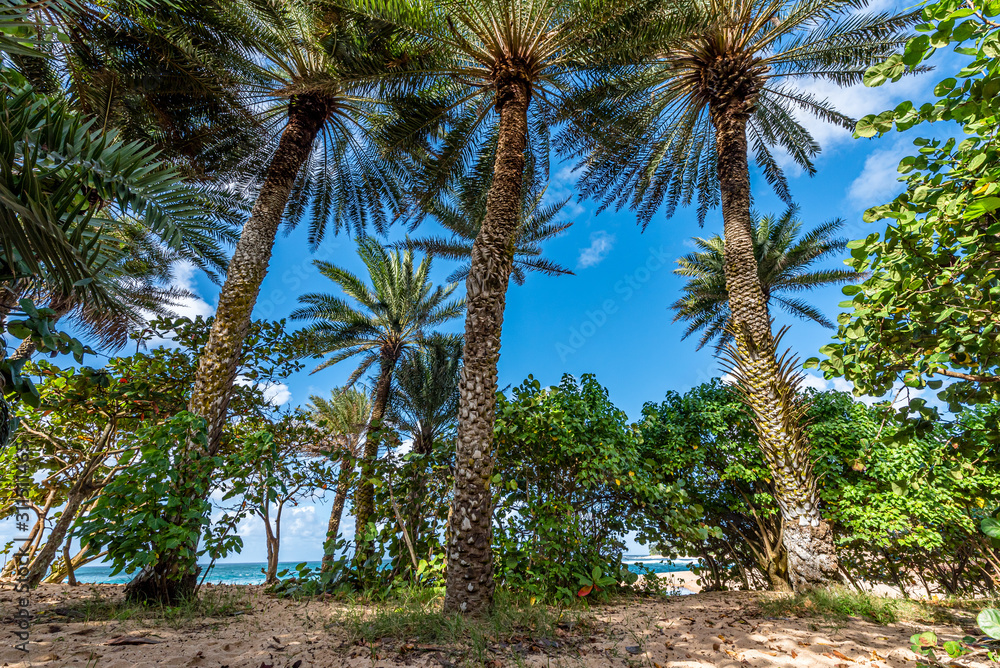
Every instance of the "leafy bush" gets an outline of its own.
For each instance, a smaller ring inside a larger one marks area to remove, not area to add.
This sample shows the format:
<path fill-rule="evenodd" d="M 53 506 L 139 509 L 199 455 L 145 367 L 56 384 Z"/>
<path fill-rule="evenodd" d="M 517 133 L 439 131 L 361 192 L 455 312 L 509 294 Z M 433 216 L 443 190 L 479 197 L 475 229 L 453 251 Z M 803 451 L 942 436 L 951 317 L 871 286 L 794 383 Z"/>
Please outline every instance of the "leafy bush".
<path fill-rule="evenodd" d="M 558 386 L 543 389 L 531 376 L 508 396 L 498 399 L 496 427 L 496 466 L 494 478 L 494 548 L 498 581 L 516 591 L 568 600 L 580 595 L 599 595 L 608 585 L 635 582 L 635 577 L 622 562 L 625 534 L 637 530 L 641 540 L 650 540 L 660 525 L 669 525 L 684 533 L 698 530 L 695 523 L 702 510 L 690 501 L 682 485 L 663 483 L 656 474 L 657 462 L 642 457 L 639 434 L 624 414 L 610 402 L 607 392 L 592 375 L 584 375 L 579 382 L 567 374 Z"/>

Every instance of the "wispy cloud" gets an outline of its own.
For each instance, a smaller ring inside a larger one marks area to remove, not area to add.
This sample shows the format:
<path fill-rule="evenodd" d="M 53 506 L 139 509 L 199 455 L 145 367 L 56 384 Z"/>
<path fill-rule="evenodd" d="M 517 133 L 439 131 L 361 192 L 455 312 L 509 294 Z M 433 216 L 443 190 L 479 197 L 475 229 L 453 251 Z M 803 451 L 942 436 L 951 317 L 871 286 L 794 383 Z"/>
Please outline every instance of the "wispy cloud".
<path fill-rule="evenodd" d="M 848 196 L 857 208 L 864 209 L 886 202 L 903 190 L 904 186 L 899 180 L 900 175 L 897 168 L 900 160 L 914 151 L 912 144 L 899 138 L 893 145 L 872 152 L 866 159 L 861 172 L 848 188 Z"/>
<path fill-rule="evenodd" d="M 193 319 L 200 315 L 206 317 L 214 314 L 215 308 L 202 299 L 198 294 L 194 280 L 195 273 L 199 269 L 192 263 L 185 260 L 176 264 L 173 269 L 173 278 L 171 285 L 191 292 L 194 296 L 183 300 L 171 309 L 180 317 L 187 317 Z"/>
<path fill-rule="evenodd" d="M 582 249 L 577 264 L 578 268 L 585 268 L 597 265 L 606 258 L 614 246 L 615 240 L 615 236 L 603 231 L 598 231 L 591 234 L 591 245 Z"/>

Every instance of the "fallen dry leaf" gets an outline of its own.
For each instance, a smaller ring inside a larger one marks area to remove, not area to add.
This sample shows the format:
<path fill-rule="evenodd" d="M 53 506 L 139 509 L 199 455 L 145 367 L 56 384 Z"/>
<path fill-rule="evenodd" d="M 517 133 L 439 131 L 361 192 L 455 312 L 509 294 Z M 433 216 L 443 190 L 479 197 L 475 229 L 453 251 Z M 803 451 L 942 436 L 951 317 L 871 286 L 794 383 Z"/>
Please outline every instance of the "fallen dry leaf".
<path fill-rule="evenodd" d="M 844 654 L 835 649 L 831 650 L 831 654 L 836 657 L 849 662 L 853 662 L 855 661 Z"/>

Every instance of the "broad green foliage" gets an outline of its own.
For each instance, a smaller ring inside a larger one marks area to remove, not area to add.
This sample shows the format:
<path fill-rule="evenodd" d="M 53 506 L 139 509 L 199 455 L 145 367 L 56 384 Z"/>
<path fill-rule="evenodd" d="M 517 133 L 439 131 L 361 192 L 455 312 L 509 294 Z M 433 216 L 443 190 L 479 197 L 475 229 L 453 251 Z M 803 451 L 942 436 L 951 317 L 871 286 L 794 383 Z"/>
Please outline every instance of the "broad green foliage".
<path fill-rule="evenodd" d="M 168 505 L 174 502 L 165 490 L 178 474 L 173 468 L 179 457 L 189 456 L 183 442 L 170 439 L 199 428 L 191 416 L 184 417 L 199 354 L 206 341 L 212 320 L 155 320 L 148 330 L 137 335 L 141 342 L 169 338 L 176 344 L 111 359 L 103 368 L 59 368 L 42 360 L 26 367 L 24 373 L 37 380 L 38 399 L 35 406 L 23 401 L 18 414 L 24 430 L 20 437 L 32 453 L 30 474 L 39 481 L 28 492 L 37 501 L 54 492 L 52 508 L 59 508 L 83 467 L 93 469 L 84 511 L 91 500 L 102 499 L 91 513 L 83 512 L 84 522 L 77 535 L 91 534 L 93 547 L 107 546 L 115 566 L 130 571 L 148 564 L 146 547 L 165 550 L 167 542 L 186 535 L 176 527 L 162 529 L 162 539 L 146 531 L 144 521 L 158 503 Z M 303 367 L 293 359 L 295 340 L 285 333 L 283 322 L 257 322 L 252 325 L 239 372 L 244 381 L 236 386 L 230 408 L 235 415 L 258 416 L 275 412 L 264 395 L 268 388 Z M 223 435 L 222 461 L 226 468 L 211 484 L 230 490 L 250 478 L 261 459 L 242 445 L 253 420 L 232 421 Z M 230 531 L 221 529 L 203 545 L 213 557 L 237 546 Z M 133 497 L 147 504 L 129 516 L 133 524 L 108 524 L 106 518 L 126 513 Z M 155 526 L 182 515 L 159 514 Z M 0 514 L 5 513 L 9 499 L 0 495 Z M 151 439 L 169 445 L 149 451 Z M 227 516 L 218 527 L 233 524 Z"/>
<path fill-rule="evenodd" d="M 809 435 L 816 471 L 821 480 L 822 513 L 834 526 L 842 565 L 856 578 L 892 584 L 917 575 L 952 593 L 989 590 L 991 579 L 1000 576 L 993 565 L 1000 542 L 989 539 L 1000 504 L 1000 467 L 985 435 L 1000 410 L 988 406 L 966 411 L 955 424 L 940 424 L 920 438 L 900 439 L 885 407 L 869 407 L 840 392 L 809 393 Z M 704 508 L 706 524 L 721 528 L 721 535 L 694 542 L 665 529 L 661 535 L 663 553 L 702 557 L 701 576 L 712 587 L 763 586 L 775 583 L 767 570 L 771 563 L 780 579 L 783 559 L 778 533 L 779 520 L 768 471 L 764 465 L 751 424 L 732 389 L 715 381 L 681 394 L 670 392 L 661 404 L 646 403 L 640 428 L 646 455 L 659 463 L 658 471 L 665 482 L 683 481 L 692 500 Z"/>
<path fill-rule="evenodd" d="M 180 548 L 184 566 L 193 565 L 198 556 L 183 548 L 192 541 L 192 530 L 200 536 L 202 527 L 208 529 L 211 505 L 206 499 L 209 490 L 199 488 L 197 481 L 208 478 L 194 475 L 192 483 L 182 479 L 181 472 L 208 466 L 219 468 L 224 464 L 221 457 L 208 458 L 198 455 L 207 438 L 204 420 L 182 411 L 162 425 L 143 430 L 140 434 L 141 446 L 138 461 L 132 464 L 127 473 L 108 484 L 80 526 L 81 543 L 98 548 L 106 548 L 113 574 L 123 571 L 130 573 L 137 569 L 155 564 L 162 553 Z M 202 550 L 221 554 L 243 545 L 239 535 L 225 536 L 217 544 L 207 531 Z"/>
<path fill-rule="evenodd" d="M 863 284 L 843 289 L 851 300 L 842 304 L 852 310 L 840 315 L 837 341 L 820 349 L 829 358 L 817 363 L 827 377 L 845 376 L 861 394 L 883 395 L 900 379 L 907 387 L 941 389 L 941 376 L 954 379 L 939 395 L 954 410 L 967 403 L 996 401 L 1000 396 L 1000 339 L 996 332 L 1000 295 L 1000 218 L 996 215 L 1000 204 L 1000 155 L 995 144 L 1000 103 L 1000 27 L 992 18 L 1000 9 L 996 3 L 944 1 L 925 7 L 919 35 L 909 40 L 903 52 L 868 70 L 866 84 L 880 85 L 918 67 L 938 50 L 950 47 L 964 58 L 962 70 L 935 86 L 936 100 L 920 105 L 906 101 L 892 110 L 860 120 L 855 135 L 871 137 L 932 122 L 957 123 L 966 138 L 913 140 L 918 152 L 900 161 L 899 170 L 906 178 L 906 191 L 890 203 L 867 210 L 865 221 L 891 220 L 885 231 L 850 243 L 852 268 L 873 273 Z M 910 406 L 933 418 L 920 399 Z"/>
<path fill-rule="evenodd" d="M 759 450 L 751 419 L 738 395 L 731 387 L 714 380 L 682 394 L 670 391 L 661 403 L 645 403 L 639 427 L 644 455 L 657 463 L 655 471 L 658 478 L 668 483 L 683 482 L 689 496 L 705 510 L 704 522 L 722 532 L 692 538 L 665 525 L 659 533 L 657 551 L 666 556 L 699 556 L 702 564 L 694 567 L 706 588 L 721 589 L 732 585 L 769 587 L 771 577 L 788 580 L 780 540 L 780 514 L 774 499 L 770 476 Z"/>
<path fill-rule="evenodd" d="M 495 505 L 494 546 L 498 578 L 509 587 L 536 595 L 568 599 L 578 594 L 581 587 L 601 583 L 634 581 L 622 561 L 625 534 L 634 530 L 640 531 L 640 541 L 648 541 L 657 525 L 665 524 L 685 532 L 693 531 L 702 509 L 690 502 L 682 485 L 659 482 L 656 461 L 643 459 L 639 436 L 594 377 L 588 374 L 578 380 L 565 375 L 559 386 L 544 388 L 531 376 L 508 396 L 498 398 L 496 425 L 496 465 L 493 483 Z"/>

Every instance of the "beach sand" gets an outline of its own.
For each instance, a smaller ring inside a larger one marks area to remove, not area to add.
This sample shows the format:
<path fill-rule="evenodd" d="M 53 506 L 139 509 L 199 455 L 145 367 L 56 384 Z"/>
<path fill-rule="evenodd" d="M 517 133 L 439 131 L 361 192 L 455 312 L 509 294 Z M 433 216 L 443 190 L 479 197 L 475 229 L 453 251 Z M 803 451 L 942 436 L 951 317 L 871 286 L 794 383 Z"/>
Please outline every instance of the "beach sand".
<path fill-rule="evenodd" d="M 884 626 L 861 619 L 826 621 L 820 618 L 768 618 L 758 605 L 759 592 L 724 592 L 630 600 L 626 604 L 600 605 L 571 614 L 552 638 L 532 637 L 530 630 L 487 646 L 484 654 L 474 658 L 458 647 L 424 645 L 415 639 L 383 638 L 366 645 L 351 640 L 343 622 L 345 614 L 361 615 L 359 607 L 346 612 L 344 603 L 315 600 L 299 602 L 269 598 L 261 586 L 221 585 L 206 589 L 206 597 L 239 599 L 246 609 L 241 615 L 219 618 L 197 616 L 187 619 L 109 619 L 94 611 L 94 596 L 112 600 L 121 596 L 121 585 L 43 585 L 32 594 L 33 623 L 28 655 L 13 649 L 15 595 L 9 586 L 0 590 L 0 668 L 72 666 L 102 668 L 144 668 L 151 666 L 222 668 L 432 667 L 455 668 L 469 664 L 497 668 L 508 666 L 566 667 L 644 666 L 665 668 L 822 667 L 841 668 L 914 666 L 915 654 L 909 650 L 909 635 L 933 629 L 942 641 L 959 639 L 971 631 L 971 617 L 951 626 L 899 623 Z M 675 583 L 696 589 L 691 573 L 671 573 Z M 959 666 L 988 665 L 960 660 Z"/>

